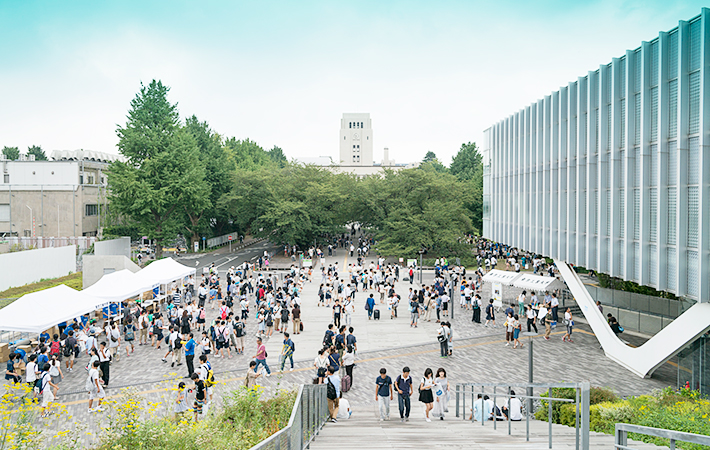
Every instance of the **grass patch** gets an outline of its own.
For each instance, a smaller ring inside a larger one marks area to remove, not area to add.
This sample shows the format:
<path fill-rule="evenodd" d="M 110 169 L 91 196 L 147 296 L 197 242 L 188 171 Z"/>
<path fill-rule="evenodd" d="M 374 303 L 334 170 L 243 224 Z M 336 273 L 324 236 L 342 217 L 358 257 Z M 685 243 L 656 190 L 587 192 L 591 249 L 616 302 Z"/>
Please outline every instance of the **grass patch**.
<path fill-rule="evenodd" d="M 41 280 L 37 282 L 28 284 L 24 286 L 10 288 L 10 289 L 0 292 L 0 304 L 0 308 L 6 306 L 16 299 L 27 294 L 40 291 L 57 286 L 61 284 L 65 284 L 70 287 L 77 290 L 82 290 L 83 286 L 82 272 L 77 272 L 66 276 L 52 279 Z"/>

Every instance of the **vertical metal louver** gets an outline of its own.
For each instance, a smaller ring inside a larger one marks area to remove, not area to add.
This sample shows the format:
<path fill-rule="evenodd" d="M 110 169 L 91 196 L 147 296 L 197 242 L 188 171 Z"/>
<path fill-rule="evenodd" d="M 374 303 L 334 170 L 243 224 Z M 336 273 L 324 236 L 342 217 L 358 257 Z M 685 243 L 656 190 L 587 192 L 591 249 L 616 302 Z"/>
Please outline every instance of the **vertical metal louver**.
<path fill-rule="evenodd" d="M 690 249 L 687 253 L 687 292 L 689 296 L 692 296 L 697 298 L 699 289 L 698 258 L 698 252 Z"/>
<path fill-rule="evenodd" d="M 668 247 L 666 251 L 667 257 L 667 269 L 666 273 L 667 277 L 666 281 L 668 289 L 672 291 L 677 291 L 677 276 L 676 278 L 677 271 L 676 248 L 672 247 Z"/>
<path fill-rule="evenodd" d="M 677 241 L 676 225 L 677 213 L 677 187 L 669 187 L 668 190 L 667 213 L 668 222 L 666 243 L 669 245 L 676 245 Z"/>
<path fill-rule="evenodd" d="M 689 134 L 698 133 L 700 122 L 700 71 L 689 74 L 689 79 L 689 126 L 688 130 Z"/>
<path fill-rule="evenodd" d="M 626 103 L 625 99 L 621 99 L 620 104 L 620 147 L 625 149 L 626 143 Z"/>
<path fill-rule="evenodd" d="M 637 93 L 634 97 L 634 145 L 640 145 L 641 141 L 641 95 Z"/>
<path fill-rule="evenodd" d="M 640 189 L 633 189 L 633 234 L 634 232 L 633 240 L 640 240 Z"/>
<path fill-rule="evenodd" d="M 701 47 L 702 43 L 701 38 L 701 20 L 698 19 L 691 23 L 689 27 L 689 69 L 688 67 L 689 72 L 700 68 L 701 58 Z"/>
<path fill-rule="evenodd" d="M 668 41 L 669 50 L 668 51 L 668 76 L 670 80 L 678 76 L 678 33 L 679 32 L 675 31 L 669 34 Z"/>
<path fill-rule="evenodd" d="M 693 248 L 698 248 L 699 236 L 699 197 L 698 186 L 689 186 L 687 190 L 688 214 L 687 242 L 687 246 Z"/>
<path fill-rule="evenodd" d="M 678 158 L 677 141 L 669 141 L 668 146 L 668 156 L 667 179 L 667 185 L 676 185 L 678 176 L 677 172 L 678 164 Z"/>
<path fill-rule="evenodd" d="M 650 142 L 656 142 L 658 138 L 658 87 L 653 87 L 650 92 L 651 101 L 650 116 Z"/>
<path fill-rule="evenodd" d="M 650 204 L 649 221 L 649 239 L 652 243 L 657 241 L 657 221 L 658 203 L 657 188 L 651 188 L 649 191 L 649 200 Z"/>
<path fill-rule="evenodd" d="M 688 161 L 687 174 L 688 184 L 691 185 L 698 184 L 700 175 L 700 158 L 699 137 L 693 137 L 688 139 Z"/>
<path fill-rule="evenodd" d="M 658 261 L 657 248 L 654 244 L 649 246 L 650 262 L 649 272 L 650 278 L 650 283 L 653 287 L 658 285 Z"/>
<path fill-rule="evenodd" d="M 658 41 L 656 41 L 651 44 L 650 49 L 650 86 L 657 86 L 659 81 L 658 82 L 659 66 L 659 48 Z"/>

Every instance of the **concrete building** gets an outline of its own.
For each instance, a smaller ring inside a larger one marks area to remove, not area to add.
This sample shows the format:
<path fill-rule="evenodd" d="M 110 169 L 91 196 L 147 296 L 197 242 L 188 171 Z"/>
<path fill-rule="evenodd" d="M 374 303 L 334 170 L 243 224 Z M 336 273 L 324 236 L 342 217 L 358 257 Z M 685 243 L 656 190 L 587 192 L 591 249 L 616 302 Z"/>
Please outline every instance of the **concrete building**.
<path fill-rule="evenodd" d="M 691 301 L 710 302 L 710 10 L 704 8 L 700 15 L 629 51 L 486 129 L 483 144 L 484 178 L 484 208 L 483 233 L 486 238 L 667 292 Z M 710 384 L 709 366 L 705 366 L 705 383 Z"/>
<path fill-rule="evenodd" d="M 117 155 L 79 150 L 79 151 L 56 151 L 52 153 L 50 161 L 32 161 L 28 160 L 14 161 L 1 160 L 2 178 L 0 185 L 0 236 L 37 237 L 95 236 L 100 233 L 104 210 L 101 206 L 106 203 L 106 189 L 107 183 L 105 170 L 110 162 L 118 158 Z"/>
<path fill-rule="evenodd" d="M 345 113 L 341 119 L 340 136 L 340 165 L 355 166 L 373 166 L 373 134 L 372 125 L 369 113 Z"/>

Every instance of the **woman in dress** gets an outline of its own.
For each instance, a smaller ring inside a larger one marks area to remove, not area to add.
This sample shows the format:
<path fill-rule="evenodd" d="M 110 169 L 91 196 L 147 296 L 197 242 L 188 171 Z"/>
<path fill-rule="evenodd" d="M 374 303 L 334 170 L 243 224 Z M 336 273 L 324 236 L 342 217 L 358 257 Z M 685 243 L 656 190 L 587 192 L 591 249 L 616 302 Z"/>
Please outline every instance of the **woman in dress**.
<path fill-rule="evenodd" d="M 565 317 L 566 333 L 561 340 L 565 341 L 572 342 L 571 336 L 573 329 L 574 323 L 571 312 L 570 308 L 567 308 L 565 312 Z"/>
<path fill-rule="evenodd" d="M 314 361 L 314 365 L 316 373 L 315 372 L 316 377 L 320 379 L 320 384 L 322 384 L 328 364 L 328 356 L 325 349 L 320 349 L 317 356 Z"/>
<path fill-rule="evenodd" d="M 432 389 L 434 388 L 434 384 L 433 373 L 431 368 L 427 368 L 424 373 L 424 377 L 422 379 L 420 383 L 419 390 L 419 401 L 425 404 L 425 419 L 427 422 L 431 422 L 429 415 L 434 405 L 434 398 Z"/>
<path fill-rule="evenodd" d="M 434 406 L 432 412 L 432 416 L 441 418 L 439 420 L 444 420 L 445 413 L 448 412 L 449 390 L 449 385 L 445 369 L 439 368 L 436 374 L 434 392 Z"/>
<path fill-rule="evenodd" d="M 181 415 L 190 409 L 187 402 L 187 391 L 185 382 L 180 382 L 177 390 L 178 392 L 174 409 L 176 419 L 179 419 Z"/>

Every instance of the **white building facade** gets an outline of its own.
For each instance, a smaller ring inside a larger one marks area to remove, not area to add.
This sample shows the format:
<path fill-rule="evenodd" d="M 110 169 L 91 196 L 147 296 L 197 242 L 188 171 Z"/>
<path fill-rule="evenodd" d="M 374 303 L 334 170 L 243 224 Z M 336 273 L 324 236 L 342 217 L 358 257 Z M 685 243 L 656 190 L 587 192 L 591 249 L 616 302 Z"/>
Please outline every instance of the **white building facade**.
<path fill-rule="evenodd" d="M 343 166 L 373 166 L 373 136 L 372 125 L 369 113 L 345 113 L 341 119 L 340 136 L 340 152 L 339 164 Z"/>
<path fill-rule="evenodd" d="M 698 301 L 710 302 L 710 10 L 704 8 L 700 15 L 626 53 L 486 129 L 483 147 L 484 177 L 484 208 L 483 233 L 486 238 Z"/>

